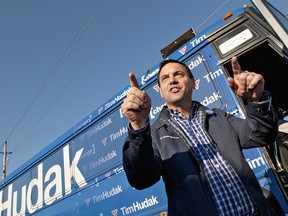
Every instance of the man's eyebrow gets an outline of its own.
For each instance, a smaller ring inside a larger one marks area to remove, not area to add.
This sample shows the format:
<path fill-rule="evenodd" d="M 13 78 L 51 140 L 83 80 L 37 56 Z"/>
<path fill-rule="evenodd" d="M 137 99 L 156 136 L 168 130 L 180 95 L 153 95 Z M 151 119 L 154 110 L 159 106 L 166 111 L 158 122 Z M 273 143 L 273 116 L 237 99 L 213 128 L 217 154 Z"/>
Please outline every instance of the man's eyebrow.
<path fill-rule="evenodd" d="M 160 77 L 160 79 L 164 77 L 170 76 L 167 74 L 162 74 Z"/>
<path fill-rule="evenodd" d="M 160 75 L 160 79 L 162 77 L 169 76 L 170 73 L 175 74 L 178 73 L 184 73 L 185 75 L 185 71 L 181 70 L 175 70 L 177 71 L 169 72 L 169 73 Z"/>

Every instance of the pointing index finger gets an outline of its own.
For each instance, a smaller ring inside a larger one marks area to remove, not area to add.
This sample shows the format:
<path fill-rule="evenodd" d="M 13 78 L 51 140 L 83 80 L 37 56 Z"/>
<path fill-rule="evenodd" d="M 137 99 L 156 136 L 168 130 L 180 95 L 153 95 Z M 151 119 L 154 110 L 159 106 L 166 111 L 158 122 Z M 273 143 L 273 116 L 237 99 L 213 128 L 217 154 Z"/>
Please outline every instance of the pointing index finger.
<path fill-rule="evenodd" d="M 241 73 L 241 67 L 238 61 L 237 57 L 233 56 L 235 57 L 232 57 L 231 62 L 232 68 L 232 72 L 233 70 L 234 75 L 237 75 Z"/>
<path fill-rule="evenodd" d="M 139 85 L 135 76 L 133 73 L 131 73 L 129 74 L 130 84 L 131 88 L 134 87 L 138 88 L 139 90 Z"/>

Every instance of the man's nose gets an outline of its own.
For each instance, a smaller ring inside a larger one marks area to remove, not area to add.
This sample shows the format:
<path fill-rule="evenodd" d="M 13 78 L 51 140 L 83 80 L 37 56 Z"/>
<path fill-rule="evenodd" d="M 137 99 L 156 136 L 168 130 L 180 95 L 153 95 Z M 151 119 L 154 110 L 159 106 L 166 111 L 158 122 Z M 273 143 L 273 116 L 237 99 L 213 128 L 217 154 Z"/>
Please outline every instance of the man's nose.
<path fill-rule="evenodd" d="M 169 84 L 173 84 L 177 83 L 177 81 L 174 76 L 170 76 L 169 79 Z"/>

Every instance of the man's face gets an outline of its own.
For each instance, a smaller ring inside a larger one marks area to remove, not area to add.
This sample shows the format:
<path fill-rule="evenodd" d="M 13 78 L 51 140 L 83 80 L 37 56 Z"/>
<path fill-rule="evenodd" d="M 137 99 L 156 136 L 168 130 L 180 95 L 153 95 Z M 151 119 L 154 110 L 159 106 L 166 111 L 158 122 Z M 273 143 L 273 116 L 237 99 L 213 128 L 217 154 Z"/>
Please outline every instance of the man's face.
<path fill-rule="evenodd" d="M 168 107 L 173 109 L 177 109 L 179 107 L 183 107 L 187 106 L 187 102 L 191 104 L 192 96 L 192 91 L 194 87 L 194 79 L 189 77 L 188 73 L 185 68 L 185 67 L 180 64 L 176 63 L 169 63 L 164 66 L 160 72 L 159 78 L 160 88 L 160 92 L 161 96 L 165 101 Z"/>

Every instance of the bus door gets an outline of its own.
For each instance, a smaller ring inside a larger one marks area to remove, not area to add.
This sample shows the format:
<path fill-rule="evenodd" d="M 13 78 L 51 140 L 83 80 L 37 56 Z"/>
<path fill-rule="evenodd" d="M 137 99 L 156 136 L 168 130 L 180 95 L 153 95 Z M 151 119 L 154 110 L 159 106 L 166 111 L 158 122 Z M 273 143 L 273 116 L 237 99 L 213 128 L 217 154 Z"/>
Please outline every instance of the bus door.
<path fill-rule="evenodd" d="M 287 33 L 288 21 L 283 14 L 267 2 L 262 0 L 251 0 L 252 2 L 259 11 L 248 7 L 245 13 L 240 16 L 232 18 L 233 25 L 228 25 L 213 35 L 210 40 L 212 44 L 215 53 L 218 59 L 218 64 L 222 66 L 227 75 L 233 75 L 230 61 L 233 56 L 237 56 L 243 70 L 254 71 L 262 74 L 265 79 L 265 89 L 272 93 L 272 103 L 275 108 L 279 107 L 287 112 L 288 108 L 288 102 L 286 94 L 287 79 L 285 79 L 285 75 L 288 71 L 288 37 Z M 244 154 L 247 161 L 254 172 L 261 186 L 269 191 L 275 196 L 285 213 L 288 213 L 288 179 L 287 170 L 283 169 L 280 158 L 276 157 L 278 149 L 272 144 L 267 147 L 253 150 L 245 150 Z"/>

